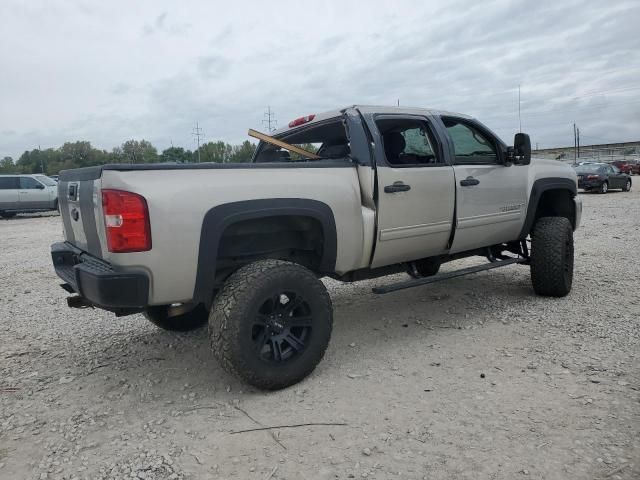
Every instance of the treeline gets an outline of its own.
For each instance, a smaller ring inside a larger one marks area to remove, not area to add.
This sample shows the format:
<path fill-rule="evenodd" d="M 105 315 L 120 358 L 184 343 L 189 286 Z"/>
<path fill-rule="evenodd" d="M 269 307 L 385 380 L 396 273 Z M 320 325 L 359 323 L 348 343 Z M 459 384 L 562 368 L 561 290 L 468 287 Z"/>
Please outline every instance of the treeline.
<path fill-rule="evenodd" d="M 24 152 L 16 162 L 11 156 L 0 159 L 0 173 L 44 173 L 48 175 L 57 175 L 61 170 L 112 163 L 145 163 L 168 162 L 182 163 L 205 162 L 228 163 L 248 162 L 252 158 L 256 145 L 246 140 L 241 145 L 232 145 L 221 141 L 204 143 L 196 151 L 186 150 L 181 147 L 171 147 L 164 150 L 160 153 L 151 143 L 145 140 L 129 140 L 109 151 L 95 148 L 88 141 L 67 142 L 58 148 L 36 149 Z"/>

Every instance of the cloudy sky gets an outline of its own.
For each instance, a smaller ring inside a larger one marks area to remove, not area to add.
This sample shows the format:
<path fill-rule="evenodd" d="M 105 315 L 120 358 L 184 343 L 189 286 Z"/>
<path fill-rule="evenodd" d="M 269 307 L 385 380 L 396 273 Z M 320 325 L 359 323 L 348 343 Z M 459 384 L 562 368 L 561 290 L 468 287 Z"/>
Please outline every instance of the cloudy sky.
<path fill-rule="evenodd" d="M 355 103 L 421 106 L 464 112 L 476 116 L 509 142 L 518 127 L 518 84 L 521 88 L 522 126 L 541 147 L 573 144 L 572 123 L 580 125 L 583 144 L 640 140 L 640 2 L 636 0 L 583 1 L 423 1 L 279 1 L 260 2 L 230 1 L 76 1 L 0 0 L 0 158 L 8 154 L 16 158 L 26 149 L 56 147 L 66 141 L 87 140 L 108 150 L 129 138 L 150 139 L 160 150 L 172 144 L 193 149 L 192 129 L 198 120 L 207 141 L 221 139 L 233 143 L 245 140 L 248 127 L 262 129 L 263 112 L 269 104 L 281 126 L 297 116 Z"/>

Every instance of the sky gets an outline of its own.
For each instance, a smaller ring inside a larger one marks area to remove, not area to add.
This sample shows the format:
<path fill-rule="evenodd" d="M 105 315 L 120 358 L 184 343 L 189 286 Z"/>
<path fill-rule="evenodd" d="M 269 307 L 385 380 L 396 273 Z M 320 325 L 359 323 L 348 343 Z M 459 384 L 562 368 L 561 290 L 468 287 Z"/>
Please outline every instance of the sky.
<path fill-rule="evenodd" d="M 194 149 L 193 130 L 197 121 L 207 141 L 243 142 L 249 127 L 264 131 L 264 111 L 270 106 L 280 127 L 300 116 L 355 104 L 417 106 L 460 112 L 475 116 L 510 144 L 519 127 L 518 87 L 522 128 L 540 148 L 573 145 L 573 122 L 579 125 L 582 144 L 640 140 L 640 0 L 579 1 L 575 0 L 427 1 L 352 0 L 307 2 L 272 0 L 268 2 L 216 1 L 112 0 L 108 1 L 0 0 L 0 158 L 8 155 L 17 159 L 25 149 L 58 147 L 67 141 L 86 140 L 107 151 L 129 139 L 148 139 L 160 150 L 172 145 Z"/>

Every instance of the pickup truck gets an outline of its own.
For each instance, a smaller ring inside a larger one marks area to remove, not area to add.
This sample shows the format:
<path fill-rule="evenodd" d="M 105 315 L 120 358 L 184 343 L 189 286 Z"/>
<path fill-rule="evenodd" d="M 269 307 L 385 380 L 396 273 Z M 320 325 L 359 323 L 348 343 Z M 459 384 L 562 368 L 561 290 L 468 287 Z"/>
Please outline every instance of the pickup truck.
<path fill-rule="evenodd" d="M 577 195 L 576 175 L 570 166 L 556 161 L 532 160 L 529 136 L 518 132 L 510 148 L 483 124 L 467 115 L 417 108 L 353 106 L 300 118 L 270 136 L 262 134 L 251 164 L 114 164 L 63 171 L 59 180 L 59 201 L 65 241 L 52 245 L 53 266 L 71 296 L 67 299 L 69 307 L 98 307 L 122 316 L 140 312 L 160 328 L 181 331 L 197 328 L 208 322 L 213 352 L 225 368 L 261 389 L 280 389 L 306 378 L 322 359 L 331 335 L 333 317 L 331 301 L 321 278 L 326 276 L 347 282 L 407 272 L 406 279 L 373 289 L 377 293 L 386 293 L 482 270 L 518 264 L 529 265 L 533 290 L 540 295 L 561 297 L 571 292 L 573 269 L 573 232 L 580 223 L 582 205 Z M 487 257 L 485 264 L 437 274 L 442 263 L 471 256 Z"/>

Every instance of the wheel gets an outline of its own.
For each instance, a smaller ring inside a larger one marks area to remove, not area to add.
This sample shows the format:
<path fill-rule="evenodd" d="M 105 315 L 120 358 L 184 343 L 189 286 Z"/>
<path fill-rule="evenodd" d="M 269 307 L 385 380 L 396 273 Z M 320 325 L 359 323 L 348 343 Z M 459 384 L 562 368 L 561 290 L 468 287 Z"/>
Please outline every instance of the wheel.
<path fill-rule="evenodd" d="M 413 262 L 414 268 L 409 268 L 408 271 L 409 275 L 414 278 L 420 278 L 429 277 L 437 274 L 439 270 L 441 263 L 438 259 L 426 258 Z"/>
<path fill-rule="evenodd" d="M 599 189 L 599 193 L 604 194 L 606 194 L 608 191 L 608 183 L 609 182 L 605 181 L 600 185 Z"/>
<path fill-rule="evenodd" d="M 538 295 L 558 297 L 566 296 L 570 292 L 572 285 L 574 258 L 573 231 L 570 221 L 563 217 L 542 217 L 537 221 L 532 235 L 531 256 L 531 279 L 534 290 Z"/>
<path fill-rule="evenodd" d="M 624 192 L 629 192 L 631 189 L 632 184 L 631 179 L 627 179 L 625 185 L 622 190 Z"/>
<path fill-rule="evenodd" d="M 239 376 L 250 384 L 262 389 L 271 390 L 281 389 L 299 382 L 311 373 L 322 359 L 330 339 L 332 328 L 332 303 L 324 285 L 310 270 L 296 264 L 278 260 L 262 260 L 242 267 L 229 278 L 216 297 L 209 318 L 209 335 L 214 354 L 226 370 Z"/>
<path fill-rule="evenodd" d="M 12 218 L 16 216 L 16 213 L 14 212 L 0 212 L 0 216 L 7 219 Z"/>
<path fill-rule="evenodd" d="M 183 305 L 175 307 L 166 305 L 162 306 L 152 306 L 147 308 L 143 313 L 145 317 L 157 326 L 162 329 L 170 331 L 190 331 L 203 326 L 207 322 L 208 313 L 202 305 L 199 305 L 194 308 L 192 305 Z"/>

